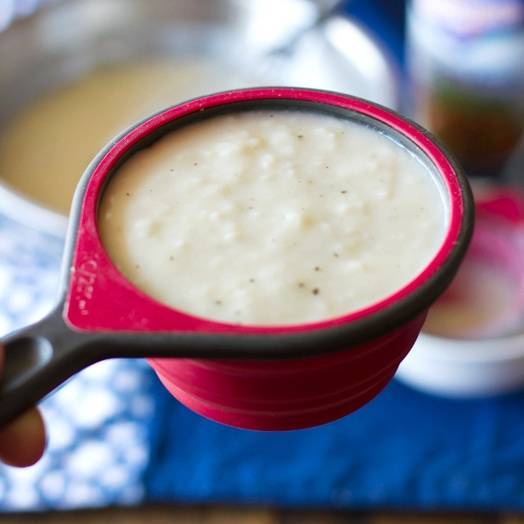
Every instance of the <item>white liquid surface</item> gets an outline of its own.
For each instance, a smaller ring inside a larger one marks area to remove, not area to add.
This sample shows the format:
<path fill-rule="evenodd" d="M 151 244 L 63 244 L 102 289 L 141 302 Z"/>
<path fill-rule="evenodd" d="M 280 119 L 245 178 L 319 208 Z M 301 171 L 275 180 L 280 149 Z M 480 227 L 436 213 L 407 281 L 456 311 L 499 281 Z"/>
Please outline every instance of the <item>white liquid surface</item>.
<path fill-rule="evenodd" d="M 519 301 L 519 284 L 501 268 L 482 259 L 477 260 L 467 256 L 456 277 L 448 290 L 430 309 L 424 327 L 424 331 L 435 336 L 463 339 L 477 339 L 500 336 L 513 331 L 522 323 L 522 306 Z"/>
<path fill-rule="evenodd" d="M 215 320 L 256 325 L 276 325 L 316 321 L 346 314 L 385 298 L 417 276 L 435 255 L 445 236 L 447 211 L 440 191 L 427 169 L 396 143 L 366 127 L 327 116 L 294 112 L 248 112 L 219 117 L 174 131 L 135 155 L 115 174 L 104 195 L 99 214 L 99 226 L 103 243 L 120 271 L 142 291 L 168 306 Z"/>
<path fill-rule="evenodd" d="M 30 199 L 56 211 L 67 215 L 76 185 L 87 166 L 95 156 L 113 137 L 141 119 L 168 106 L 208 93 L 230 88 L 247 86 L 249 82 L 234 72 L 204 61 L 177 62 L 157 61 L 99 68 L 79 79 L 38 99 L 21 110 L 0 135 L 0 177 L 14 189 Z"/>

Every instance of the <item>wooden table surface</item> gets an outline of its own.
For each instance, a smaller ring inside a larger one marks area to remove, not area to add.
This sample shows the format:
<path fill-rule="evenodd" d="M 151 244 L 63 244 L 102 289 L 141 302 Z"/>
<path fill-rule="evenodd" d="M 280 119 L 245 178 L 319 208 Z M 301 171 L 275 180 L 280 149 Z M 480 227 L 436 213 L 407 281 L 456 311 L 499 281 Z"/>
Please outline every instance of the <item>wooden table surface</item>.
<path fill-rule="evenodd" d="M 0 524 L 142 524 L 276 524 L 341 524 L 345 523 L 364 524 L 524 524 L 524 516 L 497 514 L 474 515 L 468 514 L 442 514 L 436 515 L 395 513 L 309 512 L 261 509 L 221 508 L 185 508 L 167 506 L 163 507 L 144 507 L 136 509 L 121 509 L 26 515 L 0 516 Z"/>

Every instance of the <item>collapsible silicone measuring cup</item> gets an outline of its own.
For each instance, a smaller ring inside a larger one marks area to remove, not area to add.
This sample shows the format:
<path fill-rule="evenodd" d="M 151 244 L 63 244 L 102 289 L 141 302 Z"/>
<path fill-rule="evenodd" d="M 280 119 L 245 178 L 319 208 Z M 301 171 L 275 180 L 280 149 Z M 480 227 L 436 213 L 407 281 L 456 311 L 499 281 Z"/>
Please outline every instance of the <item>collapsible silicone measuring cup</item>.
<path fill-rule="evenodd" d="M 378 394 L 387 384 L 416 339 L 429 306 L 442 293 L 454 275 L 466 251 L 472 230 L 473 210 L 469 187 L 459 169 L 425 131 L 389 110 L 363 100 L 328 92 L 288 88 L 261 88 L 227 92 L 196 99 L 164 111 L 140 123 L 110 144 L 90 165 L 75 194 L 66 250 L 61 297 L 54 311 L 47 318 L 4 339 L 6 362 L 0 393 L 0 423 L 4 423 L 41 398 L 83 368 L 102 359 L 121 357 L 146 357 L 168 390 L 186 406 L 213 420 L 242 428 L 278 430 L 306 427 L 330 421 L 356 410 Z M 237 325 L 212 321 L 169 308 L 141 293 L 118 272 L 102 246 L 97 229 L 97 208 L 107 182 L 132 154 L 179 127 L 225 113 L 253 110 L 297 110 L 328 114 L 364 124 L 394 139 L 424 162 L 441 187 L 448 210 L 447 234 L 434 259 L 402 289 L 370 306 L 327 321 L 278 327 Z"/>

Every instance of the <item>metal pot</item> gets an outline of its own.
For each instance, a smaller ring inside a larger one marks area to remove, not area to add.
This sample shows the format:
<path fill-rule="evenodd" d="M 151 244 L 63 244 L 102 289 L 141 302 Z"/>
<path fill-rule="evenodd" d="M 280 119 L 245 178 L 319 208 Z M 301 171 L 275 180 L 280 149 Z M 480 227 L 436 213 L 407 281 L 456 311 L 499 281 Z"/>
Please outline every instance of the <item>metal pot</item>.
<path fill-rule="evenodd" d="M 325 88 L 364 97 L 394 108 L 397 100 L 395 74 L 383 52 L 365 30 L 346 18 L 334 16 L 309 31 L 298 40 L 293 48 L 276 60 L 269 56 L 271 50 L 281 47 L 302 28 L 312 26 L 321 11 L 331 7 L 335 0 L 313 2 L 305 0 L 178 0 L 70 0 L 54 2 L 33 14 L 13 24 L 0 35 L 0 136 L 20 109 L 41 96 L 87 73 L 100 65 L 117 64 L 155 57 L 206 57 L 215 62 L 230 64 L 261 79 L 260 83 Z M 64 237 L 67 225 L 67 217 L 32 200 L 0 181 L 0 204 L 3 212 L 18 221 L 44 232 Z"/>

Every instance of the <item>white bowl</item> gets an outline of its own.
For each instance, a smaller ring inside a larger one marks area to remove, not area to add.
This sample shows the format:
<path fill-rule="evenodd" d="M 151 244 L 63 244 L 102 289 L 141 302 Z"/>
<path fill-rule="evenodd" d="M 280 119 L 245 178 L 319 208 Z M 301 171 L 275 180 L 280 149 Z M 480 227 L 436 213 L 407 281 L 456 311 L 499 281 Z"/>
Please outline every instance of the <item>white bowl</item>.
<path fill-rule="evenodd" d="M 400 381 L 422 391 L 447 397 L 462 398 L 474 398 L 497 395 L 517 390 L 524 386 L 524 335 L 503 337 L 486 340 L 460 340 L 443 338 L 422 333 L 411 351 L 398 369 L 396 376 Z"/>
<path fill-rule="evenodd" d="M 477 216 L 476 226 L 469 252 L 460 271 L 472 271 L 467 261 L 482 260 L 489 261 L 490 272 L 477 275 L 471 282 L 480 293 L 469 299 L 480 315 L 481 323 L 468 339 L 445 337 L 441 318 L 437 327 L 433 324 L 431 335 L 423 330 L 411 352 L 400 366 L 396 376 L 401 381 L 423 391 L 449 397 L 472 398 L 504 394 L 524 387 L 524 331 L 521 324 L 524 307 L 524 273 L 521 262 L 524 255 L 524 194 L 521 190 L 505 186 L 499 187 L 476 183 L 474 187 Z M 502 300 L 494 294 L 505 287 L 514 291 L 515 295 Z M 504 284 L 496 278 L 504 275 L 513 275 Z M 483 308 L 486 304 L 490 306 L 487 315 Z M 471 330 L 473 326 L 465 324 L 466 330 Z M 486 278 L 494 279 L 488 284 Z M 477 306 L 478 299 L 484 302 Z M 482 331 L 493 335 L 482 335 Z M 488 321 L 493 324 L 484 325 Z"/>

